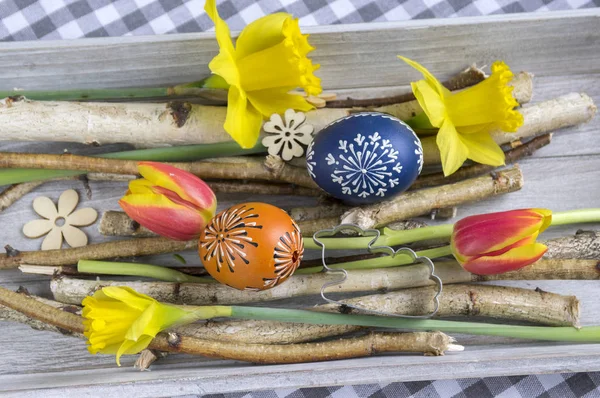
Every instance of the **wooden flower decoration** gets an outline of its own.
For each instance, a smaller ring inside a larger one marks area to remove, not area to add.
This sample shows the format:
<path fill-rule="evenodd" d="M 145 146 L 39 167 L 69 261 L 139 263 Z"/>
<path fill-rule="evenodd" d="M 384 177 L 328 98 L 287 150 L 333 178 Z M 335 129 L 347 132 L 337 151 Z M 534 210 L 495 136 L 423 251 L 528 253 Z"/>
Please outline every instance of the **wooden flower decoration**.
<path fill-rule="evenodd" d="M 53 250 L 62 248 L 63 237 L 67 244 L 72 247 L 79 247 L 87 245 L 88 239 L 84 232 L 77 228 L 90 225 L 96 221 L 97 217 L 97 211 L 91 208 L 84 208 L 74 211 L 78 204 L 79 200 L 79 196 L 75 190 L 70 189 L 60 194 L 57 207 L 50 198 L 43 196 L 37 197 L 33 202 L 33 207 L 35 212 L 43 218 L 31 221 L 24 225 L 23 230 L 24 235 L 30 238 L 37 238 L 46 235 L 42 243 L 41 250 Z"/>
<path fill-rule="evenodd" d="M 271 115 L 270 120 L 264 124 L 263 129 L 267 136 L 262 140 L 262 144 L 268 148 L 268 154 L 275 156 L 280 156 L 283 160 L 288 161 L 295 157 L 301 157 L 305 154 L 305 149 L 311 142 L 313 138 L 312 134 L 314 130 L 313 126 L 305 123 L 306 117 L 303 112 L 296 112 L 292 109 L 285 110 L 284 119 L 277 113 Z"/>

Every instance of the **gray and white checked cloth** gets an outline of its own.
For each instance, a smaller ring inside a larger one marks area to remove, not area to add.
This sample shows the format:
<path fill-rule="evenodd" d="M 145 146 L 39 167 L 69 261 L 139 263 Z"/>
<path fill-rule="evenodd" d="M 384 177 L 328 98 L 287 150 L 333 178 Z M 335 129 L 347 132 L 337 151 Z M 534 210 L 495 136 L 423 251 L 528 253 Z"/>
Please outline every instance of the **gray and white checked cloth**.
<path fill-rule="evenodd" d="M 150 35 L 204 31 L 213 27 L 212 23 L 203 10 L 204 0 L 0 0 L 0 40 L 7 41 L 62 39 L 133 35 Z M 439 18 L 525 12 L 561 10 L 600 6 L 600 0 L 372 0 L 227 0 L 218 2 L 220 14 L 228 23 L 232 30 L 241 30 L 247 23 L 272 12 L 286 11 L 298 17 L 302 26 L 347 23 L 392 21 L 429 18 Z"/>
<path fill-rule="evenodd" d="M 0 0 L 0 41 L 42 40 L 135 35 L 153 35 L 204 31 L 212 28 L 212 23 L 203 10 L 204 0 Z M 240 30 L 248 23 L 264 15 L 280 11 L 286 11 L 298 17 L 302 26 L 348 23 L 391 21 L 417 19 L 560 10 L 593 7 L 600 7 L 600 0 L 344 0 L 227 0 L 218 2 L 220 14 L 228 23 L 232 30 Z M 446 380 L 299 389 L 286 389 L 209 395 L 205 398 L 331 398 L 452 397 L 474 397 L 478 398 L 499 397 L 509 398 L 516 397 L 543 398 L 600 397 L 600 373 L 578 373 L 549 375 L 496 377 L 473 379 Z"/>

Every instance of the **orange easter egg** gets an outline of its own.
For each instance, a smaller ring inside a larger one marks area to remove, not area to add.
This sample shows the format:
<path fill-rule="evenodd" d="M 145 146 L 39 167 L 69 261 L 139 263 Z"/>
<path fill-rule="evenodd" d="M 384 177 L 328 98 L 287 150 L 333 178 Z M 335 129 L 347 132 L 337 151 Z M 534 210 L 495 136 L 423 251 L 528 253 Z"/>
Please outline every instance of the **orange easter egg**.
<path fill-rule="evenodd" d="M 259 290 L 269 289 L 280 284 L 295 272 L 302 258 L 304 249 L 303 240 L 298 226 L 286 212 L 272 205 L 256 202 L 250 202 L 233 206 L 216 215 L 201 234 L 199 244 L 199 254 L 205 268 L 215 279 L 222 283 L 240 290 L 248 289 Z"/>

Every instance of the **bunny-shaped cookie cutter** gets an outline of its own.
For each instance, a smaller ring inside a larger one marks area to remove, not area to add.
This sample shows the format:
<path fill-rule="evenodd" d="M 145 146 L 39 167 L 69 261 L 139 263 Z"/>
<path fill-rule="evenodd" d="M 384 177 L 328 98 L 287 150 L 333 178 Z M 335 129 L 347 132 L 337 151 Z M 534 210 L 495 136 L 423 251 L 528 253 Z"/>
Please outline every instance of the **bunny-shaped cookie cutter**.
<path fill-rule="evenodd" d="M 323 299 L 328 302 L 337 305 L 358 310 L 365 313 L 414 319 L 425 319 L 433 317 L 439 311 L 439 297 L 442 292 L 443 288 L 442 280 L 435 274 L 435 267 L 433 262 L 427 257 L 419 256 L 412 250 L 408 248 L 401 248 L 395 251 L 392 247 L 386 246 L 373 246 L 380 236 L 380 231 L 376 229 L 370 229 L 364 230 L 356 225 L 352 224 L 343 224 L 331 229 L 324 229 L 316 232 L 313 236 L 313 240 L 322 250 L 321 256 L 323 268 L 323 272 L 332 273 L 338 273 L 342 275 L 342 279 L 325 283 L 321 288 L 320 294 Z M 427 314 L 421 315 L 406 315 L 389 313 L 378 311 L 368 309 L 331 299 L 326 296 L 325 291 L 328 287 L 340 285 L 344 283 L 348 277 L 348 272 L 342 268 L 330 268 L 326 263 L 326 245 L 320 239 L 334 236 L 343 231 L 350 231 L 354 232 L 360 236 L 373 238 L 369 243 L 367 248 L 370 253 L 383 253 L 393 257 L 399 254 L 404 254 L 408 255 L 413 259 L 413 263 L 419 263 L 427 265 L 430 270 L 430 279 L 436 283 L 437 289 L 435 296 L 433 297 L 434 305 L 433 311 Z"/>

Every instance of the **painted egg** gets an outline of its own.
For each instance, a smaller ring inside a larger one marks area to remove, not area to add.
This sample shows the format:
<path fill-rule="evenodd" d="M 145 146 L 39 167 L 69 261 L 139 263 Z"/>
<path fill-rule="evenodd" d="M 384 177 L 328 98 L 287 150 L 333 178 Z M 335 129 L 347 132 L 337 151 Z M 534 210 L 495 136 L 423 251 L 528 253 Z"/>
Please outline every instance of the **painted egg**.
<path fill-rule="evenodd" d="M 420 173 L 423 165 L 423 153 L 420 141 L 411 128 L 399 119 L 386 114 L 374 112 L 361 112 L 339 119 L 330 124 L 318 133 L 308 148 L 306 159 L 308 172 L 319 187 L 335 198 L 354 204 L 368 204 L 388 199 L 408 189 Z"/>
<path fill-rule="evenodd" d="M 233 206 L 216 215 L 201 234 L 199 244 L 199 254 L 205 268 L 215 279 L 224 284 L 239 289 L 265 290 L 277 286 L 293 274 L 298 267 L 303 256 L 304 246 L 299 228 L 290 216 L 280 208 L 264 203 L 252 202 Z"/>

